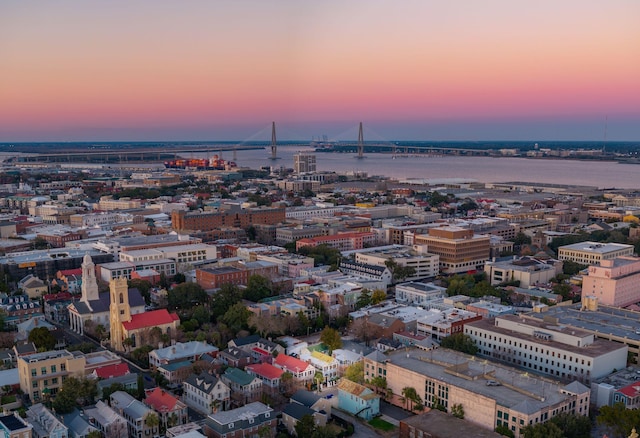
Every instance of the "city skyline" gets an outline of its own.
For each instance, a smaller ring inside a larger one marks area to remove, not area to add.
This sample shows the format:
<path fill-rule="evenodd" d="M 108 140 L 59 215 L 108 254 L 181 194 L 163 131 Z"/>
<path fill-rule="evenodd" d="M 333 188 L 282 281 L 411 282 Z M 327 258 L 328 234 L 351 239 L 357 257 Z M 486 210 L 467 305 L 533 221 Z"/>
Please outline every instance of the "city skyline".
<path fill-rule="evenodd" d="M 370 140 L 604 140 L 617 141 L 640 139 L 640 30 L 635 19 L 640 13 L 640 3 L 631 0 L 517 3 L 501 0 L 452 4 L 432 1 L 374 2 L 291 2 L 287 1 L 205 2 L 138 1 L 124 6 L 109 2 L 68 0 L 54 3 L 30 1 L 4 5 L 0 23 L 0 50 L 4 61 L 0 76 L 0 142 L 57 141 L 267 140 L 270 133 L 252 139 L 275 119 L 281 139 L 302 139 L 320 135 L 337 136 L 361 121 L 379 137 Z"/>

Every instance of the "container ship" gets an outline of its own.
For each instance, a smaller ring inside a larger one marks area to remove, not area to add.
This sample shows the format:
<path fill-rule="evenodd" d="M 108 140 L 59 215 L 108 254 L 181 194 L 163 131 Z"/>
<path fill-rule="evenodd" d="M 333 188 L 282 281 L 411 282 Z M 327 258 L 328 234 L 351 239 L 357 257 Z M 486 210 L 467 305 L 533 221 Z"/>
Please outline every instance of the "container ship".
<path fill-rule="evenodd" d="M 214 170 L 229 170 L 237 167 L 236 163 L 232 161 L 226 161 L 218 157 L 218 155 L 214 155 L 211 159 L 177 159 L 163 162 L 166 168 L 179 169 Z"/>

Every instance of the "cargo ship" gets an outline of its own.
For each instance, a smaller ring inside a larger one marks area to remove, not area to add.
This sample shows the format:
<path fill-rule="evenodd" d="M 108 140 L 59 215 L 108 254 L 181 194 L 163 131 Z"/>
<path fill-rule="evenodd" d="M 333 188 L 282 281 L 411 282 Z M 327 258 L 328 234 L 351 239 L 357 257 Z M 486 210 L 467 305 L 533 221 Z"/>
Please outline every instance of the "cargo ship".
<path fill-rule="evenodd" d="M 201 159 L 176 159 L 163 162 L 166 168 L 177 169 L 213 170 L 228 170 L 237 168 L 237 164 L 232 161 L 226 161 L 218 157 L 218 155 L 215 155 L 209 159 L 205 158 Z"/>

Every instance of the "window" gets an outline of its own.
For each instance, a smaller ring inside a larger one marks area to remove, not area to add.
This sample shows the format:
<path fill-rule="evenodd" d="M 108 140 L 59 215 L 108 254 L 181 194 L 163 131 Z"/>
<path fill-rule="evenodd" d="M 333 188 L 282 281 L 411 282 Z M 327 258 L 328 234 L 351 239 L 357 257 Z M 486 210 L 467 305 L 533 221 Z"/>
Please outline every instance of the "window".
<path fill-rule="evenodd" d="M 56 369 L 57 368 L 56 365 L 51 365 L 51 371 L 52 373 L 56 373 L 57 372 Z"/>
<path fill-rule="evenodd" d="M 61 363 L 60 368 L 62 372 L 66 371 L 66 364 L 62 364 Z"/>

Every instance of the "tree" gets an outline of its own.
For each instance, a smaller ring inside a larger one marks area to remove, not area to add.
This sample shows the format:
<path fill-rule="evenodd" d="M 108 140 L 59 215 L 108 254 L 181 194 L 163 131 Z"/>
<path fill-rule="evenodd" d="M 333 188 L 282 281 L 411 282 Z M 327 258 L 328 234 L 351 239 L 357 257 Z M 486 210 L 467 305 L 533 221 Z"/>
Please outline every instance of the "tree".
<path fill-rule="evenodd" d="M 342 347 L 342 340 L 340 335 L 338 331 L 327 326 L 326 326 L 321 333 L 320 338 L 321 342 L 328 347 L 329 350 L 332 351 L 338 349 Z"/>
<path fill-rule="evenodd" d="M 68 377 L 63 384 L 61 389 L 57 394 L 53 402 L 53 406 L 57 412 L 62 414 L 71 412 L 77 405 L 84 406 L 88 404 L 92 404 L 97 394 L 97 384 L 95 380 L 83 378 Z"/>
<path fill-rule="evenodd" d="M 251 313 L 246 307 L 245 305 L 239 302 L 230 307 L 221 318 L 221 321 L 225 323 L 235 334 L 242 329 L 247 327 L 248 320 Z"/>
<path fill-rule="evenodd" d="M 311 438 L 336 438 L 337 434 L 328 426 L 318 426 L 314 431 L 311 436 Z"/>
<path fill-rule="evenodd" d="M 281 376 L 280 381 L 282 390 L 285 395 L 292 395 L 296 385 L 293 374 L 289 371 L 285 371 Z"/>
<path fill-rule="evenodd" d="M 564 437 L 567 438 L 579 438 L 592 435 L 591 434 L 592 425 L 589 416 L 576 415 L 567 413 L 560 413 L 549 420 L 549 422 L 554 424 L 561 430 Z"/>
<path fill-rule="evenodd" d="M 252 301 L 256 302 L 268 297 L 273 294 L 273 287 L 272 283 L 270 279 L 262 275 L 254 274 L 249 277 L 247 282 L 247 286 L 243 293 L 243 298 Z"/>
<path fill-rule="evenodd" d="M 522 438 L 564 438 L 565 436 L 562 430 L 555 424 L 550 421 L 544 423 L 540 423 L 533 425 L 529 425 L 525 426 L 522 430 Z"/>
<path fill-rule="evenodd" d="M 381 393 L 385 396 L 386 396 L 389 388 L 388 389 L 388 384 L 386 378 L 381 376 L 376 376 L 371 379 L 369 383 L 370 383 L 370 385 L 374 387 L 374 392 L 375 390 L 376 394 Z"/>
<path fill-rule="evenodd" d="M 146 417 L 144 421 L 145 425 L 153 430 L 154 429 L 155 429 L 159 426 L 160 422 L 158 415 L 155 413 L 149 413 Z"/>
<path fill-rule="evenodd" d="M 376 305 L 374 304 L 378 304 L 383 301 L 386 300 L 387 296 L 386 291 L 385 291 L 381 289 L 378 289 L 374 290 L 372 295 L 371 298 L 371 304 Z"/>
<path fill-rule="evenodd" d="M 597 418 L 597 423 L 608 427 L 614 436 L 619 437 L 624 437 L 628 436 L 633 428 L 640 424 L 640 409 L 626 409 L 625 405 L 620 401 L 612 406 L 602 406 L 600 409 L 600 413 Z"/>
<path fill-rule="evenodd" d="M 451 412 L 453 416 L 457 418 L 464 419 L 465 414 L 463 406 L 460 404 L 453 404 L 451 408 Z"/>
<path fill-rule="evenodd" d="M 530 237 L 522 232 L 519 232 L 515 237 L 513 240 L 514 245 L 517 246 L 528 245 L 532 243 L 531 237 Z"/>
<path fill-rule="evenodd" d="M 301 417 L 296 424 L 295 427 L 296 436 L 300 438 L 310 437 L 316 428 L 315 421 L 312 415 L 306 414 Z"/>
<path fill-rule="evenodd" d="M 102 438 L 102 433 L 98 430 L 91 430 L 86 436 L 86 438 Z"/>
<path fill-rule="evenodd" d="M 411 277 L 415 275 L 415 268 L 407 266 L 401 266 L 392 258 L 390 258 L 385 261 L 385 266 L 391 271 L 394 282 L 398 282 L 402 281 L 408 277 Z"/>
<path fill-rule="evenodd" d="M 467 335 L 463 333 L 456 333 L 447 337 L 446 337 L 441 340 L 441 347 L 451 349 L 472 355 L 474 355 L 477 353 L 478 349 L 473 339 Z"/>
<path fill-rule="evenodd" d="M 242 295 L 238 287 L 238 286 L 228 283 L 222 285 L 218 291 L 213 296 L 211 300 L 211 313 L 216 319 L 224 315 L 229 308 L 242 300 Z"/>
<path fill-rule="evenodd" d="M 504 425 L 500 425 L 495 428 L 495 432 L 501 435 L 506 436 L 510 438 L 515 438 L 515 434 L 508 427 Z"/>
<path fill-rule="evenodd" d="M 371 292 L 368 288 L 363 288 L 357 300 L 355 305 L 356 309 L 359 309 L 364 307 L 370 304 L 371 302 Z"/>
<path fill-rule="evenodd" d="M 419 406 L 422 406 L 422 400 L 418 394 L 415 388 L 411 387 L 403 387 L 401 394 L 405 402 L 405 408 L 410 401 L 411 410 Z"/>
<path fill-rule="evenodd" d="M 32 329 L 28 337 L 28 341 L 34 343 L 36 347 L 39 351 L 49 351 L 54 349 L 56 343 L 56 339 L 50 331 L 45 327 L 37 327 Z"/>
<path fill-rule="evenodd" d="M 211 316 L 210 312 L 206 306 L 197 305 L 193 311 L 192 315 L 192 319 L 195 319 L 200 326 L 211 321 Z"/>
<path fill-rule="evenodd" d="M 171 309 L 190 309 L 198 304 L 204 304 L 207 302 L 208 298 L 207 294 L 199 284 L 190 282 L 176 285 L 172 289 L 168 291 L 167 297 L 168 307 Z"/>
<path fill-rule="evenodd" d="M 362 360 L 361 360 L 347 367 L 344 374 L 344 377 L 349 380 L 355 382 L 359 384 L 364 384 L 364 364 Z"/>

